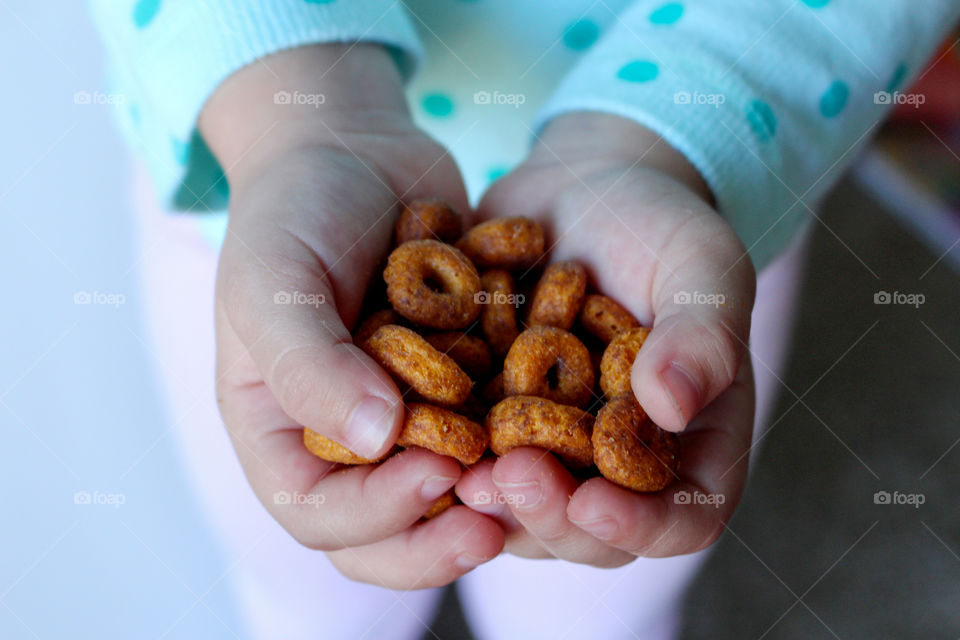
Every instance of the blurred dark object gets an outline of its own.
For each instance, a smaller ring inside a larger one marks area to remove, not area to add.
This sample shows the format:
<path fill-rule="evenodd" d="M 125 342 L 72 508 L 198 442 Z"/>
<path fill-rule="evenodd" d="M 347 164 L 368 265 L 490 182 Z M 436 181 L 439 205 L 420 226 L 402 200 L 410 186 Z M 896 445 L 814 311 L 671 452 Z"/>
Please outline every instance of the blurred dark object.
<path fill-rule="evenodd" d="M 941 260 L 960 272 L 960 48 L 956 32 L 936 55 L 930 65 L 908 91 L 877 92 L 875 100 L 892 100 L 896 105 L 891 118 L 884 126 L 875 143 L 858 161 L 853 173 L 861 185 L 886 204 L 890 212 L 937 256 L 937 265 Z"/>

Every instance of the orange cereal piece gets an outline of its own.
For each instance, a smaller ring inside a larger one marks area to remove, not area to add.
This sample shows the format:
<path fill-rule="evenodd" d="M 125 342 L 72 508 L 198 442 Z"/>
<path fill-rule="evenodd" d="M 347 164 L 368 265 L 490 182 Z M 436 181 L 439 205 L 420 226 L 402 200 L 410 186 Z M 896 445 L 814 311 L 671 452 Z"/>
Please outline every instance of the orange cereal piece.
<path fill-rule="evenodd" d="M 504 360 L 504 390 L 507 396 L 530 395 L 546 398 L 562 404 L 585 407 L 593 397 L 594 374 L 589 351 L 575 336 L 563 330 L 552 327 L 539 326 L 529 328 L 519 335 Z"/>
<path fill-rule="evenodd" d="M 398 445 L 405 447 L 418 446 L 442 455 L 453 457 L 465 465 L 471 465 L 478 461 L 488 447 L 489 441 L 487 433 L 484 427 L 454 412 L 427 404 L 409 403 L 407 409 L 404 424 L 397 441 Z"/>
<path fill-rule="evenodd" d="M 662 430 L 650 420 L 631 392 L 613 398 L 599 411 L 594 426 L 592 437 L 595 464 L 603 476 L 614 483 L 638 492 L 653 492 L 661 490 L 671 484 L 676 477 L 679 455 L 679 441 L 676 434 Z"/>
<path fill-rule="evenodd" d="M 529 268 L 543 256 L 545 243 L 543 230 L 539 223 L 527 218 L 519 217 L 509 217 L 489 220 L 470 229 L 455 245 L 462 251 L 480 268 L 503 268 L 513 270 Z"/>
<path fill-rule="evenodd" d="M 601 370 L 600 387 L 608 399 L 623 394 L 632 394 L 631 379 L 632 366 L 643 343 L 650 332 L 650 328 L 642 327 L 634 327 L 618 334 L 605 349 L 600 366 Z"/>
<path fill-rule="evenodd" d="M 383 309 L 372 314 L 363 321 L 356 329 L 353 335 L 354 344 L 360 346 L 382 326 L 389 324 L 398 324 L 403 320 L 391 309 Z"/>
<path fill-rule="evenodd" d="M 519 333 L 517 325 L 517 308 L 520 300 L 517 296 L 514 280 L 508 271 L 500 269 L 485 271 L 481 276 L 483 298 L 480 318 L 482 331 L 493 352 L 499 356 L 505 355 Z"/>
<path fill-rule="evenodd" d="M 462 232 L 462 219 L 445 200 L 434 198 L 416 200 L 407 205 L 402 212 L 395 226 L 395 242 L 397 246 L 412 240 L 429 239 L 435 239 L 442 242 L 451 243 L 458 239 Z"/>
<path fill-rule="evenodd" d="M 431 519 L 439 515 L 451 507 L 458 503 L 454 490 L 451 490 L 439 497 L 421 517 L 425 520 Z"/>
<path fill-rule="evenodd" d="M 478 296 L 481 286 L 479 274 L 473 264 L 455 247 L 433 240 L 426 239 L 409 241 L 397 247 L 389 256 L 384 274 L 387 285 L 387 295 L 394 310 L 402 316 L 417 324 L 436 329 L 459 329 L 467 326 L 475 320 L 481 311 Z"/>
<path fill-rule="evenodd" d="M 534 290 L 530 310 L 527 317 L 527 325 L 532 326 L 542 325 L 555 327 L 565 330 L 571 329 L 583 304 L 587 285 L 587 275 L 583 265 L 570 261 L 551 264 L 545 270 Z"/>
<path fill-rule="evenodd" d="M 361 347 L 382 366 L 426 400 L 440 404 L 451 406 L 459 405 L 466 399 L 473 385 L 469 377 L 456 363 L 453 359 L 434 348 L 426 339 L 409 329 L 396 325 L 385 325 L 377 330 Z"/>
<path fill-rule="evenodd" d="M 580 316 L 580 324 L 585 330 L 598 338 L 605 343 L 611 342 L 619 333 L 640 326 L 639 322 L 626 308 L 607 296 L 595 294 L 586 296 Z"/>
<path fill-rule="evenodd" d="M 493 407 L 488 414 L 486 424 L 490 437 L 490 445 L 493 452 L 500 457 L 516 447 L 529 446 L 542 448 L 557 454 L 572 468 L 583 468 L 591 465 L 593 460 L 591 433 L 594 418 L 590 414 L 575 407 L 559 404 L 543 398 L 519 395 L 507 398 Z"/>
<path fill-rule="evenodd" d="M 303 442 L 308 451 L 318 457 L 328 461 L 351 465 L 371 464 L 383 460 L 390 452 L 377 459 L 368 459 L 355 454 L 342 445 L 308 428 L 304 428 L 303 435 Z"/>
<path fill-rule="evenodd" d="M 474 378 L 482 378 L 487 376 L 490 372 L 492 364 L 492 357 L 490 349 L 482 339 L 457 331 L 426 335 L 425 339 L 438 350 L 448 355 L 467 373 Z"/>

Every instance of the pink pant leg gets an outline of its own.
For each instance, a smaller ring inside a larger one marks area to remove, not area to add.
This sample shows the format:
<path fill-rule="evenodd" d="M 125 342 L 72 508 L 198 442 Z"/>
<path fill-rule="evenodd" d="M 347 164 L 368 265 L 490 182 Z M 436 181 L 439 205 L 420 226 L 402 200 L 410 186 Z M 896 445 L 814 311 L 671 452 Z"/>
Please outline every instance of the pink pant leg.
<path fill-rule="evenodd" d="M 322 553 L 301 547 L 271 518 L 250 490 L 220 419 L 215 402 L 213 306 L 217 253 L 200 233 L 194 214 L 174 214 L 160 210 L 144 172 L 138 173 L 135 205 L 140 219 L 141 272 L 147 326 L 160 380 L 169 406 L 170 434 L 175 438 L 196 499 L 223 547 L 225 578 L 232 588 L 247 626 L 245 638 L 405 639 L 421 637 L 431 621 L 441 593 L 437 590 L 401 593 L 353 582 L 341 576 Z"/>
<path fill-rule="evenodd" d="M 664 559 L 641 558 L 626 566 L 613 570 L 545 560 L 528 560 L 506 555 L 478 568 L 457 583 L 468 622 L 480 640 L 497 640 L 507 638 L 548 638 L 552 640 L 639 638 L 646 640 L 668 640 L 676 637 L 679 629 L 682 600 L 686 588 L 710 549 L 690 555 Z M 807 244 L 807 234 L 802 234 L 772 263 L 759 274 L 757 299 L 752 318 L 751 352 L 756 381 L 757 403 L 754 438 L 755 443 L 766 427 L 777 398 L 789 350 L 795 304 L 798 296 Z"/>

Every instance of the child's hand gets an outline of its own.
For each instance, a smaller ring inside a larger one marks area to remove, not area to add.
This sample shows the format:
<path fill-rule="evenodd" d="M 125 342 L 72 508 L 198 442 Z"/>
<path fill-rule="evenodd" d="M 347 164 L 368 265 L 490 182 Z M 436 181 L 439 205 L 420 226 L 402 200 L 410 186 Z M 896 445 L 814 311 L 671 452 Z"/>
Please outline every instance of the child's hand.
<path fill-rule="evenodd" d="M 442 196 L 464 213 L 468 208 L 461 177 L 447 152 L 414 127 L 407 113 L 397 71 L 380 47 L 328 45 L 291 50 L 251 65 L 228 79 L 209 100 L 201 119 L 201 131 L 227 172 L 231 189 L 230 223 L 219 264 L 216 306 L 218 345 L 217 388 L 221 412 L 252 488 L 270 513 L 303 545 L 328 551 L 333 563 L 348 577 L 393 588 L 418 588 L 445 584 L 501 552 L 504 532 L 492 519 L 463 507 L 453 508 L 428 523 L 411 527 L 439 495 L 454 485 L 462 472 L 458 462 L 420 449 L 402 452 L 378 466 L 364 466 L 331 472 L 333 465 L 311 455 L 301 442 L 304 425 L 370 458 L 391 448 L 404 413 L 400 395 L 389 375 L 352 343 L 348 328 L 356 321 L 363 296 L 387 252 L 399 199 Z M 320 97 L 274 101 L 275 92 L 296 93 Z"/>
<path fill-rule="evenodd" d="M 521 556 L 558 558 L 601 566 L 618 566 L 638 556 L 668 556 L 698 551 L 715 540 L 734 509 L 745 483 L 753 422 L 753 381 L 746 347 L 755 288 L 754 269 L 735 233 L 708 203 L 711 195 L 694 168 L 677 152 L 644 128 L 613 115 L 569 114 L 551 123 L 525 163 L 493 185 L 479 207 L 481 217 L 528 216 L 541 221 L 555 239 L 550 260 L 576 260 L 586 265 L 600 290 L 628 307 L 651 331 L 632 370 L 633 388 L 641 404 L 657 425 L 681 433 L 680 479 L 663 493 L 639 495 L 597 477 L 580 485 L 554 457 L 530 448 L 517 449 L 493 462 L 481 462 L 463 475 L 456 489 L 465 503 L 497 517 L 507 532 L 506 550 Z M 486 504 L 476 505 L 478 492 Z"/>

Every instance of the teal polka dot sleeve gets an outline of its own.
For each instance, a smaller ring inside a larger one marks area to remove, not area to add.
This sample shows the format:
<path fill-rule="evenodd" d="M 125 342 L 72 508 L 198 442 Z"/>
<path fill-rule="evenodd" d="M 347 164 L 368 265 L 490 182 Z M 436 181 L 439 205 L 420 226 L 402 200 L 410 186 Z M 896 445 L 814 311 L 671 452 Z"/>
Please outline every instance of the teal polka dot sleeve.
<path fill-rule="evenodd" d="M 711 186 L 720 210 L 741 236 L 758 268 L 766 264 L 813 213 L 822 197 L 873 131 L 892 103 L 883 96 L 906 87 L 960 16 L 960 3 L 947 0 L 801 0 L 684 0 L 680 2 L 642 0 L 631 3 L 573 66 L 538 115 L 537 126 L 560 113 L 583 110 L 615 113 L 651 128 L 690 159 Z M 569 32 L 565 35 L 579 42 L 592 34 Z"/>
<path fill-rule="evenodd" d="M 204 103 L 216 87 L 232 72 L 270 53 L 310 43 L 365 40 L 389 45 L 405 77 L 410 75 L 422 56 L 421 44 L 402 3 L 370 0 L 88 0 L 88 7 L 106 48 L 110 89 L 125 96 L 121 125 L 126 138 L 145 160 L 165 205 L 178 209 L 202 211 L 223 209 L 227 202 L 227 187 L 222 171 L 196 130 L 196 120 Z"/>

